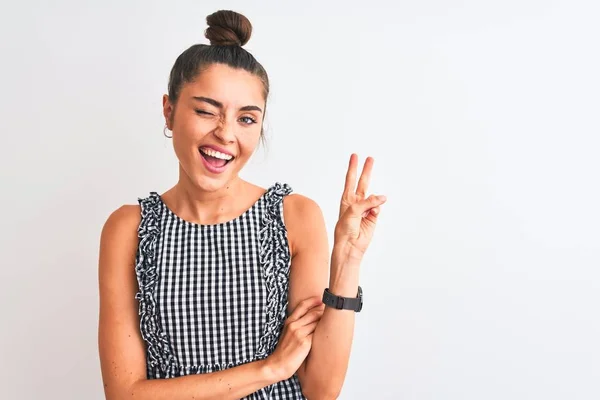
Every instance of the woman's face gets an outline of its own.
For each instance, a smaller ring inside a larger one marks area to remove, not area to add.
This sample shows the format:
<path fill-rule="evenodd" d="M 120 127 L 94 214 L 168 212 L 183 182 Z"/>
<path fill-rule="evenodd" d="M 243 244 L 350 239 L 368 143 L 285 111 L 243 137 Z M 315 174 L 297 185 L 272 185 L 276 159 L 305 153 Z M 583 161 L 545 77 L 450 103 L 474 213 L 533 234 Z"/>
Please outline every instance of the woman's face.
<path fill-rule="evenodd" d="M 232 68 L 221 64 L 214 64 L 199 74 L 195 80 L 182 86 L 175 108 L 165 94 L 163 101 L 163 108 L 168 127 L 172 132 L 174 150 L 179 160 L 181 172 L 193 186 L 208 191 L 218 190 L 234 179 L 253 153 L 259 141 L 266 101 L 263 97 L 263 85 L 260 79 L 246 71 Z"/>

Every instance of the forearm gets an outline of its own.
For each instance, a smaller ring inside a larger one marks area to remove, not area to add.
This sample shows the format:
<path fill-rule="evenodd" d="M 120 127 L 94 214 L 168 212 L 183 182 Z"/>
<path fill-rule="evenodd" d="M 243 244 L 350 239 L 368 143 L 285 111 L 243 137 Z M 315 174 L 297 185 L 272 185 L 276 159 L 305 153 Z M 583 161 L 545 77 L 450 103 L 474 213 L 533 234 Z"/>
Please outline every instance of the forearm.
<path fill-rule="evenodd" d="M 246 396 L 264 387 L 277 382 L 280 380 L 276 370 L 272 368 L 266 360 L 260 360 L 224 370 L 205 374 L 197 374 L 174 378 L 164 379 L 141 380 L 132 385 L 131 390 L 124 391 L 121 396 L 107 396 L 107 400 L 134 399 L 156 400 L 211 399 L 238 399 Z"/>
<path fill-rule="evenodd" d="M 354 333 L 355 317 L 355 312 L 351 310 L 339 310 L 326 307 L 323 315 L 317 326 L 313 337 L 311 350 L 305 362 L 305 371 L 307 391 L 314 393 L 317 398 L 336 398 L 341 390 L 347 371 Z M 333 294 L 345 297 L 356 297 L 359 283 L 359 269 L 360 259 L 347 257 L 344 250 L 334 247 L 331 260 L 329 288 Z"/>

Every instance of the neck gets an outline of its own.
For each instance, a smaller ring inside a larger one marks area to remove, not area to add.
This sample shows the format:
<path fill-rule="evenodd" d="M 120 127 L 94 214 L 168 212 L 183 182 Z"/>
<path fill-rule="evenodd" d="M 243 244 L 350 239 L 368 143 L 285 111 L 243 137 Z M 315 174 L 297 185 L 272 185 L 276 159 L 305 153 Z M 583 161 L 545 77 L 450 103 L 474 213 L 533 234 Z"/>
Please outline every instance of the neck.
<path fill-rule="evenodd" d="M 184 219 L 203 224 L 212 224 L 217 223 L 222 219 L 237 213 L 240 206 L 240 202 L 244 202 L 244 196 L 241 195 L 247 183 L 237 176 L 221 188 L 213 191 L 204 190 L 194 185 L 186 178 L 180 177 L 178 183 L 162 197 L 167 197 L 170 203 L 169 207 L 177 214 Z"/>

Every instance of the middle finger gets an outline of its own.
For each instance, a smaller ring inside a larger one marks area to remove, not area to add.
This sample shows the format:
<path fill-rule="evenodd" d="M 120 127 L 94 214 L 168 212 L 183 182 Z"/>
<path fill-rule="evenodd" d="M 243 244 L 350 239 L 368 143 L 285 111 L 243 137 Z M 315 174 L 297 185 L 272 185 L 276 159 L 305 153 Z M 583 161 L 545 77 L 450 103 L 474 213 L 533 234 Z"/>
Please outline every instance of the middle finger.
<path fill-rule="evenodd" d="M 357 187 L 356 193 L 360 198 L 364 198 L 369 185 L 370 177 L 372 169 L 374 163 L 374 159 L 372 157 L 368 157 L 365 161 L 364 165 Z"/>

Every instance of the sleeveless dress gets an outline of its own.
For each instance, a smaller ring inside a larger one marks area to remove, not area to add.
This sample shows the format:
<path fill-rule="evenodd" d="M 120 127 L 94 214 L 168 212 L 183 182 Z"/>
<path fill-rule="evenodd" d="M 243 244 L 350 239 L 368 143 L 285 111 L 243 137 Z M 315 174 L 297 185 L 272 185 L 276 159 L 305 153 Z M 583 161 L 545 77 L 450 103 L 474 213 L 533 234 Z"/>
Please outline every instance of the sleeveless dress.
<path fill-rule="evenodd" d="M 218 371 L 265 358 L 273 352 L 278 342 L 286 315 L 291 260 L 286 228 L 283 219 L 283 198 L 293 190 L 287 184 L 275 183 L 247 210 L 235 219 L 215 225 L 200 225 L 182 219 L 167 207 L 158 193 L 152 191 L 148 197 L 138 199 L 141 209 L 141 220 L 138 230 L 139 244 L 137 249 L 135 270 L 139 288 L 136 298 L 139 302 L 140 330 L 146 346 L 147 379 L 168 378 Z M 245 399 L 304 399 L 298 379 L 296 374 L 289 379 L 275 383 L 249 395 Z"/>

